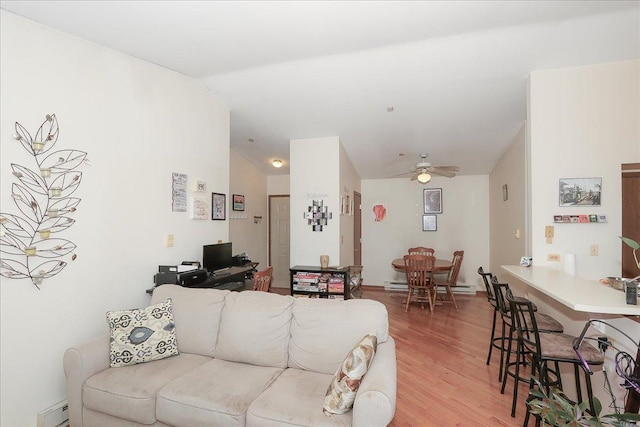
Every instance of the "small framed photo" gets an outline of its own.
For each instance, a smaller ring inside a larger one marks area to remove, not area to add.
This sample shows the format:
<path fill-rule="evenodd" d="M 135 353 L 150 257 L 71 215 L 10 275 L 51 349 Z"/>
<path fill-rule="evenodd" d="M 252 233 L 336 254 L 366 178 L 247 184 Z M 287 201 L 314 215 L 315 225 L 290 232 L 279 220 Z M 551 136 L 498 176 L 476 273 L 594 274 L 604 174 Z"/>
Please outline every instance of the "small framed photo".
<path fill-rule="evenodd" d="M 559 207 L 576 206 L 601 206 L 602 178 L 598 177 L 596 178 L 560 178 L 559 183 Z"/>
<path fill-rule="evenodd" d="M 212 220 L 226 220 L 226 195 L 219 193 L 212 193 Z"/>
<path fill-rule="evenodd" d="M 244 211 L 245 209 L 245 195 L 233 194 L 233 205 L 232 207 L 233 211 Z"/>
<path fill-rule="evenodd" d="M 431 214 L 427 215 L 423 215 L 422 227 L 423 231 L 437 231 L 437 215 Z"/>
<path fill-rule="evenodd" d="M 434 188 L 432 189 L 423 189 L 424 211 L 425 214 L 431 214 L 442 213 L 443 210 L 442 205 L 442 188 Z"/>

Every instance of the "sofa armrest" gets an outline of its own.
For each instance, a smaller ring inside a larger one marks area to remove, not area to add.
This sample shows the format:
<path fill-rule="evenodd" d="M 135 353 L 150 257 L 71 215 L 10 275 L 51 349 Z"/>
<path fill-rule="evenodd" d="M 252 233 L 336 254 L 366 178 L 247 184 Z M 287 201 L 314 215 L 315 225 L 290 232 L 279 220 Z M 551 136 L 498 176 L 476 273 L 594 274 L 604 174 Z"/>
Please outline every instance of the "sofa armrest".
<path fill-rule="evenodd" d="M 387 341 L 377 346 L 377 351 L 368 371 L 364 377 L 356 395 L 353 411 L 353 427 L 364 426 L 385 426 L 391 422 L 395 413 L 397 384 L 397 372 L 395 342 L 390 335 Z"/>
<path fill-rule="evenodd" d="M 86 380 L 93 375 L 101 371 L 110 367 L 109 352 L 109 336 L 105 335 L 66 350 L 63 359 L 63 364 L 67 385 L 67 393 L 69 417 L 70 425 L 77 427 L 82 427 L 83 423 L 82 410 L 83 406 L 82 397 L 82 389 Z"/>

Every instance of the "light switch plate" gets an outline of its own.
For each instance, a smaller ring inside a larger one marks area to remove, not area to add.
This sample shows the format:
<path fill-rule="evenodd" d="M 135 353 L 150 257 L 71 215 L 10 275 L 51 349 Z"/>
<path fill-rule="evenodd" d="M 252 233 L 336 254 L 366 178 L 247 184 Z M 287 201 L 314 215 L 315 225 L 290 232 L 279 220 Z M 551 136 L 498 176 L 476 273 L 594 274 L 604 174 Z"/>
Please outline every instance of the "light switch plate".
<path fill-rule="evenodd" d="M 545 226 L 545 237 L 548 238 L 553 238 L 554 236 L 554 226 Z"/>

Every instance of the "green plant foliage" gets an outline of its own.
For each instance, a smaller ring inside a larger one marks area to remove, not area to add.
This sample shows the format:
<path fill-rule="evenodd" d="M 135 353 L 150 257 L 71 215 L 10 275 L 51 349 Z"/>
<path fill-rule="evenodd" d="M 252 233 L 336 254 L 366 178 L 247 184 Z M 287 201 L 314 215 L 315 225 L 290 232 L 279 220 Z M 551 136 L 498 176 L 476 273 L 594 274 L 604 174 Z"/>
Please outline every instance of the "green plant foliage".
<path fill-rule="evenodd" d="M 600 415 L 602 410 L 602 406 L 599 400 L 594 397 L 594 407 L 595 413 L 591 414 L 587 412 L 589 406 L 587 402 L 575 403 L 571 402 L 563 392 L 556 388 L 551 388 L 548 394 L 544 391 L 537 379 L 534 379 L 540 389 L 530 390 L 530 399 L 527 403 L 530 413 L 541 417 L 543 426 L 547 426 L 594 427 L 622 427 L 635 426 L 640 419 L 640 414 L 624 413 L 626 414 L 612 414 Z"/>
<path fill-rule="evenodd" d="M 627 245 L 632 248 L 633 252 L 633 255 L 637 266 L 640 270 L 640 262 L 637 257 L 636 250 L 640 249 L 640 244 L 634 240 L 626 237 L 619 236 L 620 239 Z"/>

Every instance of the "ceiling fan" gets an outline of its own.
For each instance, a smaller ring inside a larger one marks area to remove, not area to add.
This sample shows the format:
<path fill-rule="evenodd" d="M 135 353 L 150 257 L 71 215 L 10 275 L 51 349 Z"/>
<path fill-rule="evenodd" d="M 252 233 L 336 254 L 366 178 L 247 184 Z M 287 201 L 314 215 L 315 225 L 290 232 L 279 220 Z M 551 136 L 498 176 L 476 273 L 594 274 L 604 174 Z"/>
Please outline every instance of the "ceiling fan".
<path fill-rule="evenodd" d="M 411 174 L 411 180 L 416 180 L 421 183 L 424 184 L 428 183 L 431 179 L 431 175 L 438 175 L 450 178 L 454 177 L 459 170 L 459 167 L 455 166 L 434 166 L 429 162 L 426 161 L 428 154 L 424 153 L 421 156 L 421 160 L 416 165 L 414 169 L 391 176 L 392 177 L 397 177 L 409 174 Z"/>

